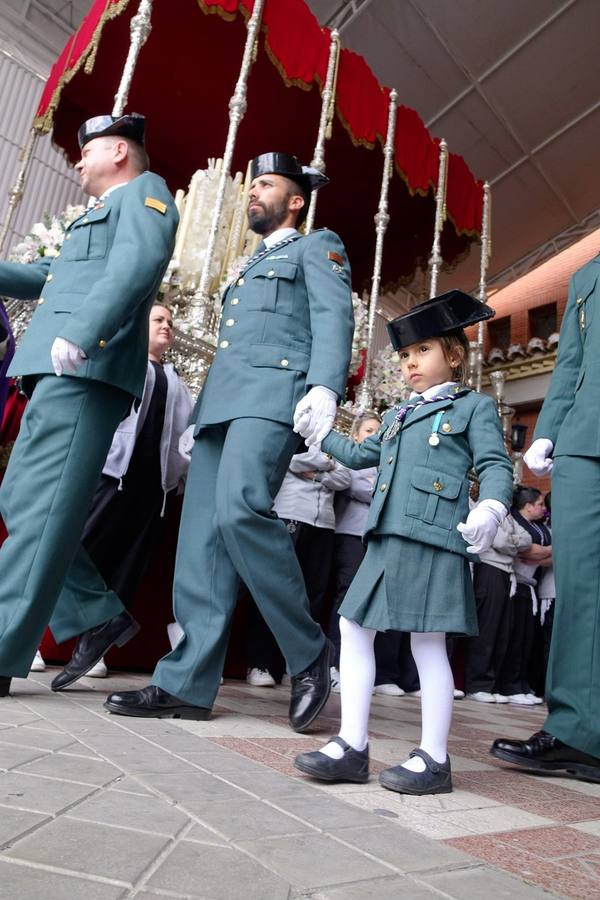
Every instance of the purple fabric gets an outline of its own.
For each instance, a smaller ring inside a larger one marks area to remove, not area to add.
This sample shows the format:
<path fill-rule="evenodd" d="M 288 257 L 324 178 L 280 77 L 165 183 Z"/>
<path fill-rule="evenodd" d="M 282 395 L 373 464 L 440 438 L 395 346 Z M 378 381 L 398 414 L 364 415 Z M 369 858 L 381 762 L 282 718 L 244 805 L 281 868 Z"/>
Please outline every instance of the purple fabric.
<path fill-rule="evenodd" d="M 8 393 L 9 382 L 6 374 L 15 351 L 15 343 L 10 324 L 6 311 L 0 300 L 0 338 L 4 338 L 4 333 L 8 332 L 8 342 L 4 358 L 0 362 L 0 424 L 1 424 L 5 405 Z"/>

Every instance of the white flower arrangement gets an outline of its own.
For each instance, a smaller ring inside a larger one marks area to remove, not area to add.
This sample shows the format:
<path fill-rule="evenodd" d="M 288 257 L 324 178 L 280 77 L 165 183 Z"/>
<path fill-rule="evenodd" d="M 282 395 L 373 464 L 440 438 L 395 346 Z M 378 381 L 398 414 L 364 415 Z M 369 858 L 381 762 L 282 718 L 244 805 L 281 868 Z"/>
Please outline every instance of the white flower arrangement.
<path fill-rule="evenodd" d="M 366 349 L 368 344 L 368 303 L 355 292 L 352 292 L 352 299 L 354 318 L 354 329 L 352 345 L 352 352 L 349 370 L 349 375 L 352 376 L 356 375 L 363 361 L 363 356 L 362 351 Z"/>
<path fill-rule="evenodd" d="M 406 400 L 410 393 L 410 389 L 402 377 L 398 353 L 390 347 L 386 347 L 378 352 L 372 359 L 372 383 L 375 402 L 379 410 L 390 408 Z"/>
<path fill-rule="evenodd" d="M 9 256 L 9 260 L 14 262 L 31 263 L 42 257 L 56 257 L 63 242 L 66 231 L 70 224 L 85 212 L 85 207 L 81 205 L 70 205 L 57 216 L 51 216 L 47 213 L 43 214 L 42 221 L 34 224 L 29 233 L 18 243 L 13 247 Z"/>

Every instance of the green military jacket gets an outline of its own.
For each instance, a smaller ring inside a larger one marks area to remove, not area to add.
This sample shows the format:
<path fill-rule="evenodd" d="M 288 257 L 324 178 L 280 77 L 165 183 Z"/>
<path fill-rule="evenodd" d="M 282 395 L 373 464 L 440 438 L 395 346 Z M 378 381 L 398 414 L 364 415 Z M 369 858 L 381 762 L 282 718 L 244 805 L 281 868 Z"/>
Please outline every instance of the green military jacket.
<path fill-rule="evenodd" d="M 197 428 L 242 417 L 255 417 L 291 424 L 295 406 L 310 386 L 324 385 L 343 397 L 351 351 L 353 328 L 350 271 L 343 245 L 336 233 L 320 229 L 306 236 L 298 234 L 274 247 L 249 264 L 227 289 L 224 298 L 216 353 L 194 413 Z"/>
<path fill-rule="evenodd" d="M 459 522 L 464 522 L 469 512 L 469 490 L 468 471 L 474 467 L 480 480 L 480 499 L 497 499 L 509 509 L 512 501 L 513 472 L 504 444 L 499 417 L 491 397 L 472 391 L 454 398 L 424 405 L 413 410 L 408 414 L 395 437 L 390 440 L 382 440 L 387 428 L 394 420 L 395 410 L 387 411 L 380 431 L 359 444 L 332 431 L 322 442 L 322 449 L 350 468 L 358 469 L 379 465 L 379 472 L 364 534 L 395 534 L 462 554 L 472 560 L 477 558 L 467 552 L 467 544 L 456 528 Z M 429 442 L 434 426 L 436 420 L 438 444 Z"/>
<path fill-rule="evenodd" d="M 535 428 L 534 439 L 549 438 L 554 444 L 554 456 L 567 455 L 600 457 L 600 419 L 598 415 L 598 400 L 600 396 L 600 308 L 600 254 L 574 274 L 570 282 L 567 303 L 561 329 L 556 367 Z"/>
<path fill-rule="evenodd" d="M 163 179 L 151 172 L 145 172 L 115 191 L 72 223 L 67 231 L 59 256 L 27 264 L 0 262 L 0 295 L 24 299 L 37 299 L 37 307 L 9 369 L 9 375 L 33 376 L 53 372 L 50 351 L 55 337 L 62 337 L 81 347 L 89 359 L 77 369 L 76 376 L 105 382 L 138 396 L 142 395 L 147 366 L 149 308 L 156 295 L 173 250 L 178 214 L 171 195 Z"/>

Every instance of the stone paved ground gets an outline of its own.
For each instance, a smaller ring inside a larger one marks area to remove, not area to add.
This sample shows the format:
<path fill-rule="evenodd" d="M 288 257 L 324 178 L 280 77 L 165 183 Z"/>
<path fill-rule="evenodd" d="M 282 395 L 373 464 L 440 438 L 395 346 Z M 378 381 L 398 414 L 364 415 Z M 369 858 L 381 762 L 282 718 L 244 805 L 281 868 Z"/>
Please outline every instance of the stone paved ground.
<path fill-rule="evenodd" d="M 408 798 L 385 791 L 376 784 L 319 786 L 292 768 L 292 757 L 300 750 L 317 748 L 336 728 L 340 699 L 333 696 L 312 735 L 293 735 L 286 723 L 288 689 L 256 689 L 231 680 L 221 688 L 213 720 L 203 723 L 127 719 L 106 715 L 101 706 L 106 691 L 145 684 L 146 676 L 123 675 L 104 681 L 85 679 L 70 692 L 54 696 L 47 688 L 53 670 L 15 683 L 15 696 L 0 700 L 0 898 L 14 900 L 127 900 L 134 898 L 203 898 L 207 900 L 390 900 L 438 898 L 534 900 L 541 897 L 600 898 L 600 786 L 566 779 L 532 777 L 504 766 L 488 755 L 490 741 L 497 735 L 528 736 L 543 722 L 543 710 L 456 702 L 451 745 L 455 792 L 438 797 Z M 419 703 L 415 698 L 377 698 L 373 708 L 371 748 L 375 771 L 400 761 L 419 739 Z"/>

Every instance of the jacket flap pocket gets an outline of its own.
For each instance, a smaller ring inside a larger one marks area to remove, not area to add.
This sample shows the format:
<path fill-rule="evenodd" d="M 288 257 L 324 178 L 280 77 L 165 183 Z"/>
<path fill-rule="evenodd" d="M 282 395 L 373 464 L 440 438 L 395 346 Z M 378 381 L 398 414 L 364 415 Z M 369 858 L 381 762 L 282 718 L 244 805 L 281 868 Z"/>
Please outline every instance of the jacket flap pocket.
<path fill-rule="evenodd" d="M 81 218 L 75 221 L 71 227 L 71 231 L 88 225 L 103 221 L 107 218 L 110 212 L 110 206 L 105 206 L 102 208 L 97 210 L 91 209 Z"/>
<path fill-rule="evenodd" d="M 411 476 L 411 481 L 412 485 L 420 490 L 448 499 L 456 499 L 461 491 L 462 484 L 462 480 L 452 475 L 432 468 L 421 466 L 416 466 L 413 470 Z"/>
<path fill-rule="evenodd" d="M 293 280 L 296 278 L 298 267 L 297 263 L 283 260 L 274 260 L 272 261 L 266 260 L 263 264 L 252 269 L 250 273 L 252 278 L 267 278 Z"/>
<path fill-rule="evenodd" d="M 310 355 L 292 347 L 268 344 L 255 344 L 250 346 L 250 365 L 258 367 L 266 367 L 282 369 L 288 369 L 304 373 L 308 372 L 310 361 Z"/>

